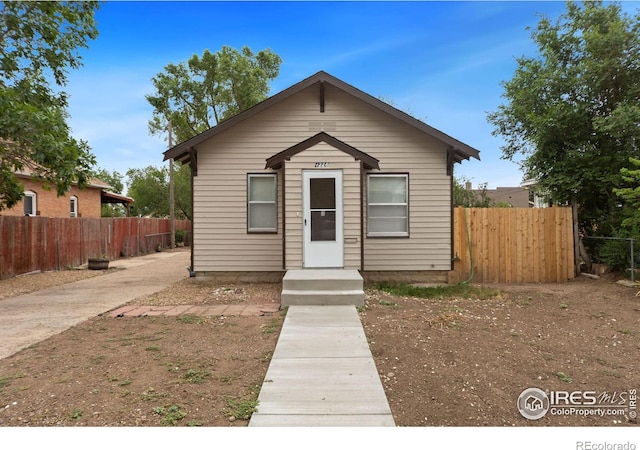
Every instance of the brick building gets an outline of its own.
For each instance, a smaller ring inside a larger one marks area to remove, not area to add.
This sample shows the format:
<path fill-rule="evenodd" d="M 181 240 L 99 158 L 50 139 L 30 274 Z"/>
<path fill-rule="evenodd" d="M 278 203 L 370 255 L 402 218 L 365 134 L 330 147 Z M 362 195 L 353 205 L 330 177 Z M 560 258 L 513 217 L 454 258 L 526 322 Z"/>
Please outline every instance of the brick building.
<path fill-rule="evenodd" d="M 101 203 L 112 203 L 114 195 L 120 199 L 119 203 L 131 203 L 132 199 L 106 192 L 111 186 L 100 180 L 94 178 L 84 190 L 74 186 L 63 196 L 58 196 L 55 189 L 45 189 L 40 180 L 33 178 L 29 173 L 15 173 L 23 181 L 25 197 L 13 207 L 9 209 L 2 210 L 0 214 L 10 216 L 32 216 L 55 217 L 86 217 L 97 218 L 101 217 Z"/>

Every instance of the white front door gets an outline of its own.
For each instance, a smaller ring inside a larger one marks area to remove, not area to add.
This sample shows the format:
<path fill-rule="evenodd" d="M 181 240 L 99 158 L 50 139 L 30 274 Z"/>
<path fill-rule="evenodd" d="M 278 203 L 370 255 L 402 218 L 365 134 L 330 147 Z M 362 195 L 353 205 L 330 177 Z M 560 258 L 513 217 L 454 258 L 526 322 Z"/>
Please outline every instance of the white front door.
<path fill-rule="evenodd" d="M 304 261 L 304 268 L 343 268 L 343 210 L 342 187 L 342 171 L 303 171 L 303 193 Z"/>

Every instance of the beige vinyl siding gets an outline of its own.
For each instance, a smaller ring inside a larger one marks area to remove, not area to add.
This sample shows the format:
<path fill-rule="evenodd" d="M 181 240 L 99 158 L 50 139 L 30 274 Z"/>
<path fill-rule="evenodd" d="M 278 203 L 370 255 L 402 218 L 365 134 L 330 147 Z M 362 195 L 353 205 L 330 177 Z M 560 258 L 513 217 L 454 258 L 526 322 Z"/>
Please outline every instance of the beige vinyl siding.
<path fill-rule="evenodd" d="M 361 247 L 360 234 L 360 163 L 351 156 L 322 142 L 294 156 L 285 163 L 286 219 L 286 269 L 298 269 L 303 267 L 303 214 L 302 191 L 302 174 L 304 170 L 323 170 L 314 168 L 316 162 L 328 162 L 327 170 L 342 170 L 343 174 L 344 266 L 348 269 L 360 269 L 360 251 Z"/>
<path fill-rule="evenodd" d="M 285 163 L 286 174 L 278 170 L 278 234 L 246 234 L 247 173 L 273 173 L 264 167 L 266 159 L 322 131 L 380 160 L 380 172 L 409 173 L 409 238 L 364 238 L 364 270 L 449 270 L 451 254 L 450 178 L 446 174 L 446 149 L 444 144 L 327 84 L 325 91 L 325 113 L 320 112 L 319 90 L 316 86 L 302 91 L 226 130 L 198 146 L 198 175 L 194 180 L 194 271 L 265 271 L 282 270 L 283 208 L 283 178 L 286 185 L 286 264 L 287 268 L 302 267 L 302 239 L 300 218 L 295 217 L 297 203 L 302 210 L 301 174 L 302 166 L 318 159 L 314 152 L 327 152 L 323 158 L 332 157 L 330 170 L 344 170 L 345 267 L 360 268 L 360 164 L 350 156 L 323 143 L 300 153 Z M 346 243 L 354 236 L 358 238 L 357 243 Z M 296 169 L 297 175 L 288 174 Z"/>

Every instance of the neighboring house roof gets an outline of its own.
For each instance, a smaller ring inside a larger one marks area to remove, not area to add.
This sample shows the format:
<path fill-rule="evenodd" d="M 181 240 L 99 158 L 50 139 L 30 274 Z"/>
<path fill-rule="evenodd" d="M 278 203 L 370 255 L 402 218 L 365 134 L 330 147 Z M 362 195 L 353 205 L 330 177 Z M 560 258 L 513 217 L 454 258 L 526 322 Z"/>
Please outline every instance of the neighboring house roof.
<path fill-rule="evenodd" d="M 314 85 L 318 85 L 321 112 L 324 108 L 324 95 L 325 83 L 343 91 L 396 118 L 432 137 L 450 146 L 450 156 L 454 162 L 460 162 L 464 159 L 475 158 L 479 160 L 479 151 L 407 114 L 372 96 L 342 81 L 323 71 L 321 71 L 294 85 L 235 116 L 183 142 L 164 152 L 164 160 L 173 159 L 183 163 L 189 163 L 193 157 L 193 148 L 204 141 L 286 99 L 295 94 Z"/>
<path fill-rule="evenodd" d="M 106 191 L 102 191 L 101 196 L 101 203 L 106 204 L 106 203 L 113 204 L 117 203 L 120 204 L 127 204 L 134 203 L 134 199 L 126 196 L 121 195 Z"/>
<path fill-rule="evenodd" d="M 101 189 L 101 203 L 119 203 L 126 204 L 133 203 L 134 199 L 129 197 L 111 192 L 107 192 L 114 187 L 97 178 L 91 178 L 87 184 L 87 188 Z M 37 177 L 37 175 L 28 171 L 23 170 L 21 171 L 16 171 L 15 175 L 21 178 L 30 178 Z"/>
<path fill-rule="evenodd" d="M 510 204 L 513 207 L 520 207 L 525 208 L 529 207 L 529 191 L 523 187 L 498 187 L 495 189 L 488 189 L 484 190 L 487 196 L 495 202 L 502 202 Z M 478 193 L 484 192 L 481 190 L 474 190 Z"/>
<path fill-rule="evenodd" d="M 87 182 L 87 187 L 99 189 L 113 189 L 113 187 L 107 183 L 101 180 L 96 178 L 92 178 Z M 17 170 L 13 172 L 17 177 L 22 178 L 38 178 L 38 174 L 34 171 L 24 170 Z"/>

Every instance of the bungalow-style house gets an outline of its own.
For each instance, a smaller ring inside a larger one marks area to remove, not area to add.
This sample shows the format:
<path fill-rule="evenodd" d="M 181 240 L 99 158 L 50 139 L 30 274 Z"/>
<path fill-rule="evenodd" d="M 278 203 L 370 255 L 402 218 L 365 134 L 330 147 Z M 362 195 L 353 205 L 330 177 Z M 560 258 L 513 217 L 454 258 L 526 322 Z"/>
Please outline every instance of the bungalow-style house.
<path fill-rule="evenodd" d="M 191 165 L 193 193 L 193 230 L 191 276 L 216 276 L 223 280 L 258 281 L 280 281 L 287 270 L 340 269 L 358 271 L 366 280 L 445 281 L 452 264 L 452 177 L 454 164 L 471 157 L 480 159 L 477 150 L 324 72 L 320 72 L 165 152 L 164 160 L 173 159 Z"/>
<path fill-rule="evenodd" d="M 107 203 L 123 203 L 127 209 L 134 199 L 108 192 L 112 187 L 103 181 L 93 178 L 85 188 L 81 189 L 74 185 L 64 196 L 58 196 L 55 189 L 45 189 L 41 181 L 29 172 L 18 171 L 14 174 L 21 180 L 24 190 L 24 198 L 11 208 L 3 210 L 0 214 L 8 216 L 32 216 L 55 217 L 80 217 L 101 218 L 101 205 Z"/>

